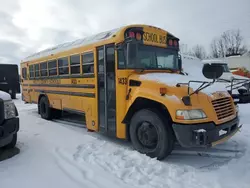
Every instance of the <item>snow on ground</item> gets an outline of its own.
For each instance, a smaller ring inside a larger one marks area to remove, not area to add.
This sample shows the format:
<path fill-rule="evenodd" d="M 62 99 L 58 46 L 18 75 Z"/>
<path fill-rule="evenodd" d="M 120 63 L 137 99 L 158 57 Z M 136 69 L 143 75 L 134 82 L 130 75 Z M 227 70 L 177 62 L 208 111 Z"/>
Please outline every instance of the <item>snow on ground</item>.
<path fill-rule="evenodd" d="M 200 149 L 184 149 L 177 146 L 172 155 L 164 161 L 159 161 L 152 159 L 133 150 L 129 143 L 115 139 L 112 139 L 100 134 L 87 132 L 86 129 L 72 126 L 66 123 L 60 123 L 41 119 L 37 112 L 37 105 L 25 104 L 19 99 L 15 100 L 20 116 L 21 129 L 19 133 L 18 142 L 18 146 L 21 151 L 19 155 L 5 161 L 0 162 L 0 188 L 13 188 L 17 187 L 26 188 L 53 188 L 57 187 L 64 188 L 78 188 L 82 187 L 91 188 L 118 188 L 143 188 L 192 188 L 237 188 L 249 188 L 250 182 L 250 122 L 247 117 L 250 116 L 249 110 L 250 105 L 240 105 L 240 114 L 243 125 L 243 129 L 231 139 L 225 143 L 208 150 Z"/>

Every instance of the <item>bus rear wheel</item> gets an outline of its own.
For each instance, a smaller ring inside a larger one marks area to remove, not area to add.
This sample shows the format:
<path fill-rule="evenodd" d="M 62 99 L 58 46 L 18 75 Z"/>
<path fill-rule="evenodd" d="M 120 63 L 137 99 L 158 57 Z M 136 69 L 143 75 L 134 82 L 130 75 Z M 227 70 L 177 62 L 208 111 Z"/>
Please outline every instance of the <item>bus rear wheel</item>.
<path fill-rule="evenodd" d="M 130 137 L 134 148 L 141 153 L 153 158 L 157 158 L 158 160 L 162 160 L 166 158 L 172 152 L 174 145 L 174 136 L 173 131 L 169 122 L 169 121 L 164 118 L 158 111 L 151 109 L 142 109 L 134 114 L 131 120 L 129 132 L 130 132 Z"/>
<path fill-rule="evenodd" d="M 52 110 L 49 105 L 49 101 L 48 101 L 47 97 L 42 97 L 39 102 L 39 111 L 42 118 L 47 120 L 51 120 L 52 118 Z"/>

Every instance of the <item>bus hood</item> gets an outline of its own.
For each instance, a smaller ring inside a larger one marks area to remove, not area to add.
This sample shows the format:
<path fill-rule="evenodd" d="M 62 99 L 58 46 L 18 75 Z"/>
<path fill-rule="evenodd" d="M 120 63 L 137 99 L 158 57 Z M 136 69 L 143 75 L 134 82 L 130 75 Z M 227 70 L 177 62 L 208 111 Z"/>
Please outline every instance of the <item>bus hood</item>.
<path fill-rule="evenodd" d="M 206 77 L 200 78 L 202 77 L 196 77 L 187 75 L 183 75 L 167 73 L 146 73 L 139 76 L 140 81 L 141 80 L 146 80 L 155 82 L 163 84 L 174 87 L 179 83 L 187 83 L 190 81 L 205 81 L 209 82 L 213 81 L 205 78 Z M 227 92 L 226 85 L 226 83 L 215 82 L 215 83 L 200 91 L 208 95 L 212 95 L 215 92 Z M 194 90 L 198 89 L 201 85 L 203 83 L 191 83 L 190 85 L 190 89 L 191 88 Z"/>
<path fill-rule="evenodd" d="M 0 99 L 5 100 L 3 101 L 11 100 L 11 96 L 7 93 L 2 91 L 0 91 Z"/>

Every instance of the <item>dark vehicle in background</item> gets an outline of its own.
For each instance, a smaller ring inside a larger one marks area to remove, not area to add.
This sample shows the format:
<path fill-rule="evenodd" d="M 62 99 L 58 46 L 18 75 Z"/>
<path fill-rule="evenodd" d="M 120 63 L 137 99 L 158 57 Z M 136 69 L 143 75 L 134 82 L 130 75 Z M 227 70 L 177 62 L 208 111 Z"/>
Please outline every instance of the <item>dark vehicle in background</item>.
<path fill-rule="evenodd" d="M 1 91 L 0 92 L 0 149 L 11 149 L 15 147 L 17 142 L 17 136 L 19 129 L 19 121 L 18 112 L 16 107 L 14 103 L 11 99 L 10 95 L 5 92 Z"/>
<path fill-rule="evenodd" d="M 6 92 L 10 94 L 12 99 L 15 99 L 17 93 L 20 93 L 20 79 L 18 69 L 18 65 L 14 64 L 0 64 L 0 90 Z"/>

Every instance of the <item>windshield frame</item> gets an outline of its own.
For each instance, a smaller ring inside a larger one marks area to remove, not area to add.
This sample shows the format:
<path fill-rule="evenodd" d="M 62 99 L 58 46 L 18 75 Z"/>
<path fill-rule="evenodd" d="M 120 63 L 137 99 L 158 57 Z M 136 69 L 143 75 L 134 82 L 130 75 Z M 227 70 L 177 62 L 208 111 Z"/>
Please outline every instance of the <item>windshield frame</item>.
<path fill-rule="evenodd" d="M 174 72 L 176 71 L 180 71 L 178 67 L 179 51 L 180 50 L 174 49 L 161 47 L 149 45 L 141 44 L 137 44 L 147 47 L 151 47 L 157 49 L 159 49 L 170 52 L 168 53 L 176 56 L 176 68 L 153 68 L 135 67 L 127 67 L 127 61 L 128 63 L 127 56 L 127 45 L 124 46 L 124 48 L 118 50 L 117 53 L 118 60 L 117 65 L 117 69 L 120 70 L 141 70 L 158 71 L 169 71 L 169 70 Z M 157 58 L 156 54 L 155 56 L 156 62 L 158 61 Z M 121 65 L 121 60 L 123 65 L 122 67 Z"/>

